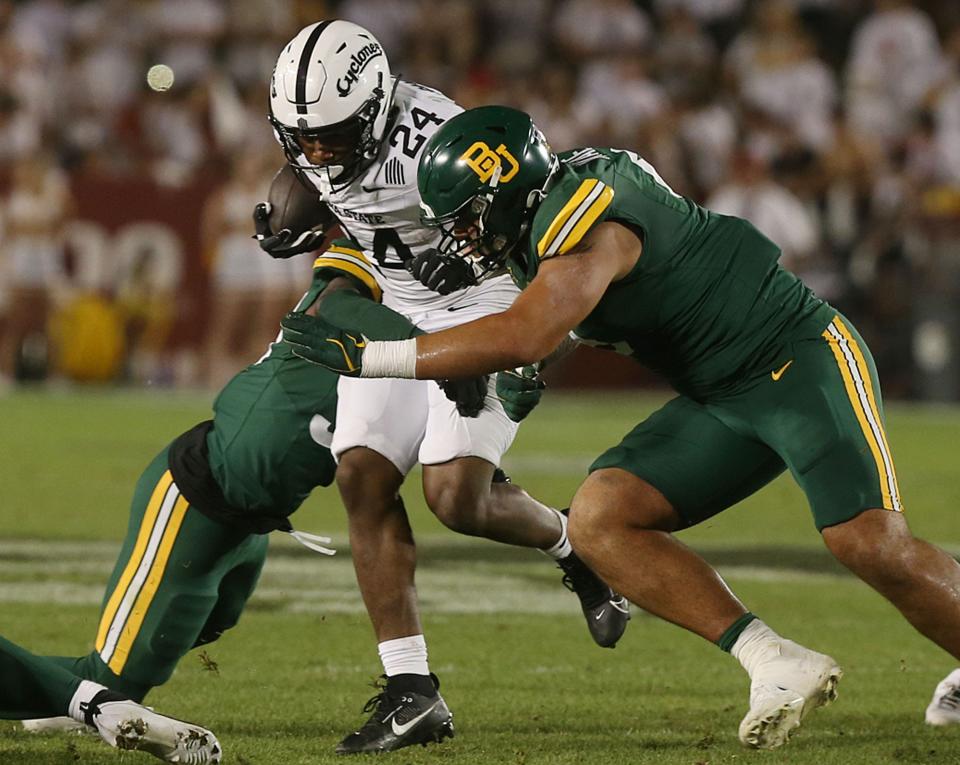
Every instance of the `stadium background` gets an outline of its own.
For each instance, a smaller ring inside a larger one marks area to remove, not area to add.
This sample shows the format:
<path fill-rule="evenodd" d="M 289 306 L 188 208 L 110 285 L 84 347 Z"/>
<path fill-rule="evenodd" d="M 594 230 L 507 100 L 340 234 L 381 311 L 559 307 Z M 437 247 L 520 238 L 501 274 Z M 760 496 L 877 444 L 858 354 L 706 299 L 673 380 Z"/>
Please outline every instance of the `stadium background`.
<path fill-rule="evenodd" d="M 338 2 L 215 0 L 0 1 L 0 373 L 3 379 L 57 377 L 216 388 L 231 371 L 256 358 L 304 280 L 303 267 L 268 263 L 249 239 L 249 212 L 283 158 L 264 118 L 267 82 L 278 49 L 302 24 L 338 15 L 368 26 L 387 48 L 394 71 L 449 94 L 465 106 L 501 101 L 531 111 L 557 150 L 589 144 L 631 148 L 650 160 L 675 189 L 721 211 L 744 215 L 781 245 L 785 263 L 855 320 L 875 353 L 887 397 L 956 400 L 960 393 L 960 6 L 950 0 L 524 0 L 348 0 Z M 648 385 L 652 380 L 632 363 L 610 362 L 599 373 L 587 350 L 550 375 L 555 385 Z M 145 84 L 150 65 L 170 65 L 176 77 L 171 89 L 156 93 Z M 69 325 L 71 343 L 58 342 Z"/>
<path fill-rule="evenodd" d="M 858 322 L 878 358 L 887 398 L 954 400 L 960 395 L 957 316 L 960 288 L 960 8 L 956 2 L 677 0 L 353 0 L 343 3 L 221 0 L 0 0 L 0 375 L 0 622 L 3 634 L 39 652 L 74 655 L 89 649 L 106 575 L 115 559 L 136 478 L 164 443 L 209 414 L 211 391 L 225 375 L 258 357 L 309 270 L 270 262 L 251 241 L 249 215 L 282 158 L 264 119 L 267 79 L 279 47 L 303 24 L 339 14 L 371 27 L 387 48 L 395 71 L 448 93 L 466 106 L 499 101 L 530 109 L 558 149 L 587 142 L 637 149 L 678 191 L 747 216 L 783 246 L 787 262 Z M 816 715 L 782 753 L 745 753 L 734 733 L 748 696 L 741 668 L 704 641 L 638 612 L 616 651 L 593 649 L 575 603 L 541 555 L 451 534 L 425 509 L 415 474 L 403 492 L 419 546 L 417 580 L 431 660 L 457 719 L 458 738 L 439 747 L 403 750 L 402 763 L 542 765 L 783 762 L 806 765 L 955 762 L 960 730 L 929 730 L 920 721 L 933 687 L 956 664 L 914 632 L 888 604 L 839 568 L 823 548 L 798 487 L 787 477 L 680 537 L 715 565 L 746 603 L 779 631 L 834 655 L 847 672 L 837 706 Z M 148 697 L 159 709 L 211 726 L 236 765 L 333 763 L 333 744 L 364 719 L 359 709 L 380 666 L 351 567 L 345 517 L 336 491 L 316 491 L 294 518 L 299 529 L 330 534 L 339 555 L 326 559 L 274 534 L 265 574 L 238 629 L 182 661 L 173 679 Z M 584 394 L 549 392 L 525 424 L 503 465 L 530 493 L 559 508 L 568 502 L 592 458 L 663 401 L 664 391 Z M 956 554 L 960 551 L 960 491 L 955 468 L 960 412 L 954 405 L 895 403 L 888 407 L 888 430 L 912 529 Z M 0 723 L 0 763 L 15 765 L 116 765 L 116 753 L 89 739 L 26 736 L 15 723 Z M 655 386 L 655 380 L 607 355 L 580 358 L 552 372 L 551 385 Z M 13 376 L 117 380 L 127 386 L 12 385 Z M 173 67 L 176 83 L 165 93 L 146 88 L 146 70 L 159 62 Z"/>

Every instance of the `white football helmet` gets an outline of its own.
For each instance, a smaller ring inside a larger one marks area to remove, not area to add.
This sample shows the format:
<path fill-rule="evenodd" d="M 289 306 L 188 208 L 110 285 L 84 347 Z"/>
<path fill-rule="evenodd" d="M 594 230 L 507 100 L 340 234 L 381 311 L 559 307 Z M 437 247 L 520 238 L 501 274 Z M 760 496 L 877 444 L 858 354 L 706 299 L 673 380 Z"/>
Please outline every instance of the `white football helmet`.
<path fill-rule="evenodd" d="M 342 20 L 317 22 L 304 28 L 286 45 L 278 58 L 271 81 L 269 119 L 291 165 L 305 171 L 323 170 L 331 181 L 341 185 L 353 180 L 368 162 L 376 156 L 387 126 L 395 86 L 385 52 L 374 36 L 361 26 Z M 320 167 L 308 163 L 297 137 L 320 141 L 343 148 L 330 163 Z"/>

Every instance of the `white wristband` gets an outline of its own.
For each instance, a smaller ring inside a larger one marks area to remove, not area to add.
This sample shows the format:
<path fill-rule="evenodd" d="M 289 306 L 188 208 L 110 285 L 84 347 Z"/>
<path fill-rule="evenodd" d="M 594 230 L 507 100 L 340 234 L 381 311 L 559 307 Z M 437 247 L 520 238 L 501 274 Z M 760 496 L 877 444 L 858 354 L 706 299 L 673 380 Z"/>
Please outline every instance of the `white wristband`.
<path fill-rule="evenodd" d="M 417 356 L 416 337 L 400 341 L 368 341 L 364 350 L 360 377 L 367 378 L 380 378 L 385 377 L 411 379 L 415 378 Z"/>

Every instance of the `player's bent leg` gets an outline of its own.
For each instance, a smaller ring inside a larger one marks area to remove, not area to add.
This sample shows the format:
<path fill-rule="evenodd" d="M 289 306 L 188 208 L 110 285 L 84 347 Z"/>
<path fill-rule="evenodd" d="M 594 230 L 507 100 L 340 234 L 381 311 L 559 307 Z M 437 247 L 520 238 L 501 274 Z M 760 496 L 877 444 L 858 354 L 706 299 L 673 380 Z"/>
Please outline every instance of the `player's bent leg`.
<path fill-rule="evenodd" d="M 935 726 L 944 726 L 960 724 L 960 669 L 955 669 L 937 685 L 930 703 L 925 712 L 925 720 L 927 724 Z"/>
<path fill-rule="evenodd" d="M 592 638 L 601 647 L 614 647 L 625 631 L 630 615 L 627 600 L 614 591 L 580 560 L 567 541 L 566 518 L 536 500 L 514 483 L 494 480 L 495 467 L 487 460 L 477 457 L 462 457 L 440 464 L 425 465 L 423 471 L 424 493 L 429 507 L 447 527 L 460 533 L 487 538 L 498 542 L 539 549 L 555 559 L 563 572 L 563 584 L 578 596 Z"/>
<path fill-rule="evenodd" d="M 207 645 L 216 641 L 227 631 L 236 626 L 244 609 L 258 582 L 265 562 L 268 546 L 268 535 L 255 535 L 248 539 L 242 561 L 224 575 L 218 589 L 217 602 L 200 631 L 193 647 Z"/>
<path fill-rule="evenodd" d="M 65 665 L 72 671 L 140 701 L 149 689 L 166 681 L 179 661 L 196 643 L 221 597 L 221 584 L 238 567 L 249 572 L 245 576 L 251 589 L 265 557 L 265 538 L 232 529 L 211 520 L 190 507 L 169 474 L 166 449 L 157 456 L 138 481 L 131 507 L 129 530 L 107 588 L 92 654 Z"/>
<path fill-rule="evenodd" d="M 943 550 L 913 536 L 902 513 L 881 509 L 869 509 L 849 520 L 822 529 L 822 537 L 829 550 L 840 562 L 893 603 L 916 629 L 956 658 L 960 660 L 960 564 Z"/>
<path fill-rule="evenodd" d="M 633 603 L 658 616 L 716 643 L 730 625 L 748 612 L 712 567 L 669 533 L 681 520 L 666 498 L 649 483 L 622 469 L 608 468 L 591 473 L 575 494 L 570 513 L 569 532 L 571 544 L 580 556 L 603 580 Z"/>
<path fill-rule="evenodd" d="M 495 465 L 480 457 L 466 456 L 438 464 L 423 465 L 423 486 L 425 499 L 431 510 L 444 525 L 458 533 L 486 538 L 502 543 L 541 549 L 549 548 L 558 540 L 562 529 L 560 521 L 554 511 L 534 499 L 516 484 L 504 482 L 493 483 Z"/>

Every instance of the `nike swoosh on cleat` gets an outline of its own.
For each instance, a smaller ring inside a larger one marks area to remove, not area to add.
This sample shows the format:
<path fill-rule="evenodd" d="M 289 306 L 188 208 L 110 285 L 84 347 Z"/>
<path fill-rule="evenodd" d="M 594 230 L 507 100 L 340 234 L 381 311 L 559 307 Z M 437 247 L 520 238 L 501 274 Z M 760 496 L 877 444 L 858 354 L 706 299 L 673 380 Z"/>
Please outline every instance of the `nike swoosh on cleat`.
<path fill-rule="evenodd" d="M 595 620 L 599 620 L 604 616 L 606 609 L 604 608 L 599 611 L 595 616 Z"/>
<path fill-rule="evenodd" d="M 439 699 L 435 702 L 429 708 L 419 715 L 411 720 L 403 724 L 398 724 L 395 719 L 391 719 L 391 726 L 393 734 L 399 737 L 403 735 L 431 713 L 439 703 Z"/>

